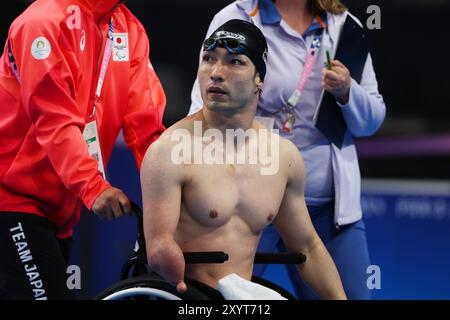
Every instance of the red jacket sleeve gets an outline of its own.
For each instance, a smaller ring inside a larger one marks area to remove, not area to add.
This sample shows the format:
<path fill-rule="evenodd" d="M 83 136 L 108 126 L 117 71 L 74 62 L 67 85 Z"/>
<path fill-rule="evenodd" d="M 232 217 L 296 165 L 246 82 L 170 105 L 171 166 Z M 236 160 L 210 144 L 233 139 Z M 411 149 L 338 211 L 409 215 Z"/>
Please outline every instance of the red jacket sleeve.
<path fill-rule="evenodd" d="M 66 187 L 80 198 L 89 209 L 98 195 L 110 186 L 103 178 L 98 169 L 97 161 L 88 154 L 87 146 L 82 135 L 85 123 L 85 119 L 74 99 L 75 91 L 74 79 L 63 53 L 58 46 L 59 31 L 53 26 L 42 21 L 29 21 L 12 32 L 10 40 L 20 73 L 21 95 L 22 103 L 35 127 L 36 140 L 45 151 L 54 169 Z M 42 43 L 36 42 L 38 37 Z M 39 48 L 45 48 L 38 52 Z"/>
<path fill-rule="evenodd" d="M 125 140 L 128 147 L 132 152 L 135 158 L 138 169 L 140 169 L 141 162 L 149 145 L 158 138 L 165 129 L 162 123 L 162 119 L 166 101 L 166 97 L 160 82 L 149 60 L 149 42 L 145 31 L 141 29 L 136 32 L 134 39 L 136 39 L 134 50 L 134 55 L 131 61 L 131 73 L 129 97 L 127 109 L 123 125 L 123 131 Z"/>

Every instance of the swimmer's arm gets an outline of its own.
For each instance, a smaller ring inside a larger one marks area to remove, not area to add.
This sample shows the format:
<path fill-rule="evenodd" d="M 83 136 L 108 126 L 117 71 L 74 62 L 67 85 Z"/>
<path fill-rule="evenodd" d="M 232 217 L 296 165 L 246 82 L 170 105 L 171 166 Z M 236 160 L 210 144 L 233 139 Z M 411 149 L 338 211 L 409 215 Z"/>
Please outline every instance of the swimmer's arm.
<path fill-rule="evenodd" d="M 303 160 L 297 149 L 294 145 L 288 145 L 288 152 L 282 152 L 286 157 L 287 163 L 285 164 L 288 171 L 288 182 L 280 209 L 274 223 L 289 251 L 294 252 L 300 252 L 306 255 L 307 259 L 306 262 L 298 267 L 299 272 L 303 280 L 319 295 L 321 299 L 345 299 L 346 297 L 338 272 L 334 263 L 323 243 L 317 234 L 312 224 L 304 199 L 305 169 Z"/>
<path fill-rule="evenodd" d="M 188 290 L 184 282 L 185 262 L 182 251 L 174 238 L 175 233 L 180 215 L 182 179 L 182 167 L 173 163 L 170 158 L 171 145 L 160 140 L 154 142 L 147 152 L 143 160 L 140 173 L 142 190 L 142 195 L 144 215 L 144 232 L 146 243 L 148 261 L 152 269 L 160 275 L 166 280 L 176 286 L 179 293 Z"/>

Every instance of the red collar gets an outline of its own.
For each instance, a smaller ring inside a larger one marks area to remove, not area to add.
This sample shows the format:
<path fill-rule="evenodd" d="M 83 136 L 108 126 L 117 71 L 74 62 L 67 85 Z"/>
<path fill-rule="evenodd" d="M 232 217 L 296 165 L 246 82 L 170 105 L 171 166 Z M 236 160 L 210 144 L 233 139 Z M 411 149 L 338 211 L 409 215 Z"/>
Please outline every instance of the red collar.
<path fill-rule="evenodd" d="M 121 1 L 117 0 L 76 0 L 72 2 L 78 3 L 88 11 L 92 13 L 92 15 L 96 18 L 100 18 L 105 15 L 107 14 Z"/>

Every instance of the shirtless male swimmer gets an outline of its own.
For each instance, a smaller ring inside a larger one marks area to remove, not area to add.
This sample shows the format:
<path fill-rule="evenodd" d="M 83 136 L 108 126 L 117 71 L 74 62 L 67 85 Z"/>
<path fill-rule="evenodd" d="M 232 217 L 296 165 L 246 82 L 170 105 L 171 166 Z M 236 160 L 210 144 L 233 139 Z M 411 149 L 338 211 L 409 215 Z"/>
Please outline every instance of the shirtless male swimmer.
<path fill-rule="evenodd" d="M 296 146 L 289 141 L 268 130 L 254 118 L 266 70 L 267 44 L 262 32 L 250 23 L 240 20 L 230 20 L 217 29 L 204 43 L 198 75 L 204 106 L 202 110 L 174 124 L 149 148 L 142 163 L 141 176 L 144 216 L 144 231 L 146 242 L 148 261 L 153 270 L 175 286 L 180 293 L 188 290 L 184 280 L 185 275 L 217 288 L 218 280 L 233 273 L 247 280 L 251 280 L 254 256 L 262 230 L 270 223 L 274 223 L 289 251 L 304 253 L 307 257 L 306 262 L 298 267 L 301 278 L 323 299 L 346 299 L 339 275 L 332 259 L 313 227 L 304 200 L 305 166 Z M 225 251 L 229 256 L 229 261 L 222 264 L 206 264 L 186 265 L 182 251 Z M 276 172 L 263 173 L 264 161 L 230 162 L 226 155 L 245 153 L 245 159 L 250 161 L 252 156 L 261 154 L 260 149 L 268 149 L 273 161 L 277 161 Z M 223 146 L 210 153 L 216 162 L 203 158 L 207 148 L 212 148 L 204 143 L 212 140 L 211 136 L 215 137 L 215 146 Z M 239 134 L 229 142 L 226 138 L 230 130 L 246 133 L 252 131 L 255 135 L 247 134 L 239 141 Z M 185 162 L 180 163 L 180 138 L 183 134 L 188 136 L 183 145 Z M 203 159 L 198 158 L 199 140 Z M 216 133 L 207 138 L 207 131 Z"/>

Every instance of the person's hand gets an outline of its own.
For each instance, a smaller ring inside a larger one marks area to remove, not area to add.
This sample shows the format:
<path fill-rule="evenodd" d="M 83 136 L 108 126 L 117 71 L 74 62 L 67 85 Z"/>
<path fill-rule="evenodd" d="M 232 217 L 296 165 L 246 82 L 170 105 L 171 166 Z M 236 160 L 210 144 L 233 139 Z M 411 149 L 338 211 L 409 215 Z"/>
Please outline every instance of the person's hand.
<path fill-rule="evenodd" d="M 131 214 L 131 209 L 130 202 L 126 195 L 119 189 L 112 187 L 107 189 L 97 197 L 91 209 L 91 210 L 101 218 L 104 218 L 110 220 L 121 217 L 125 214 Z"/>
<path fill-rule="evenodd" d="M 184 282 L 185 266 L 185 262 L 182 251 L 178 244 L 174 239 L 172 235 L 168 235 L 162 236 L 160 235 L 156 237 L 149 239 L 149 237 L 146 238 L 147 244 L 147 261 L 153 271 L 159 274 L 164 279 L 176 288 L 179 293 L 185 293 L 188 289 L 186 283 Z"/>
<path fill-rule="evenodd" d="M 323 76 L 322 83 L 325 90 L 333 95 L 337 99 L 339 103 L 344 104 L 348 103 L 349 99 L 350 90 L 351 82 L 351 76 L 349 71 L 344 64 L 337 60 L 332 60 L 331 62 L 332 70 L 328 70 L 327 68 L 323 68 L 322 71 Z"/>

